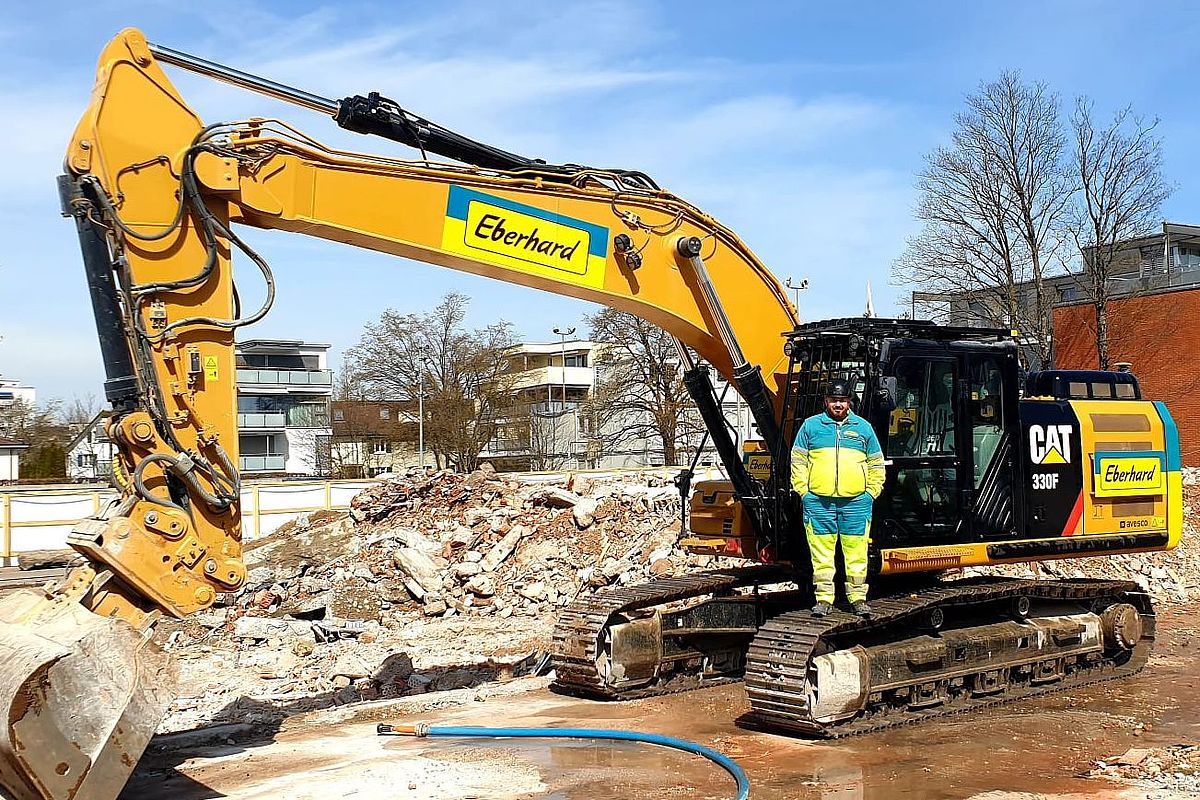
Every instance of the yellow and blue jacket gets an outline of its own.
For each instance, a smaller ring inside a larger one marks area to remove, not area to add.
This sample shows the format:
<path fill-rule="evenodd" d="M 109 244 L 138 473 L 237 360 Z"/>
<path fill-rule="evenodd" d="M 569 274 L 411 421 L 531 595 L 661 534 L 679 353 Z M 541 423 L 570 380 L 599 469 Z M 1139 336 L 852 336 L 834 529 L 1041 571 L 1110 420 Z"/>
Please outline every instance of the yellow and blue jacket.
<path fill-rule="evenodd" d="M 798 431 L 791 453 L 792 487 L 800 496 L 810 492 L 823 497 L 846 498 L 859 497 L 864 491 L 876 499 L 882 491 L 885 479 L 884 457 L 874 430 L 866 420 L 850 412 L 842 422 L 837 422 L 825 412 L 807 418 Z"/>

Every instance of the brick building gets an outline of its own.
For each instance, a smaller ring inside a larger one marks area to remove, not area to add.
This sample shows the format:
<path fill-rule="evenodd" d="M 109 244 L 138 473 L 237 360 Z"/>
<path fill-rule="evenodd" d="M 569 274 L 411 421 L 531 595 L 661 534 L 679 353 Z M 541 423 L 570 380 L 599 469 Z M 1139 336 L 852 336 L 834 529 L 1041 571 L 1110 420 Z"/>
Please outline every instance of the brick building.
<path fill-rule="evenodd" d="M 1140 381 L 1144 398 L 1166 401 L 1179 428 L 1185 466 L 1200 466 L 1200 348 L 1194 331 L 1200 320 L 1200 286 L 1160 290 L 1110 299 L 1108 306 L 1110 364 L 1129 363 Z M 1088 303 L 1058 305 L 1053 312 L 1055 366 L 1064 369 L 1098 369 L 1095 337 L 1096 321 L 1094 305 Z"/>

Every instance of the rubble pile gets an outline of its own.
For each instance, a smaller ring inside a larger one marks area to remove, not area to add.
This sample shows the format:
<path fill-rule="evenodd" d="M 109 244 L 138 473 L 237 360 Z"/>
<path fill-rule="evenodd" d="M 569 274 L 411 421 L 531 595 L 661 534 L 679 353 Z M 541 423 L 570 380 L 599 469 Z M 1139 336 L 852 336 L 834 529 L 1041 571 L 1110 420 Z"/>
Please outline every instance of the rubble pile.
<path fill-rule="evenodd" d="M 1148 788 L 1160 788 L 1193 796 L 1200 791 L 1200 754 L 1195 746 L 1179 744 L 1167 747 L 1153 748 L 1132 748 L 1121 755 L 1096 762 L 1088 776 L 1132 783 Z"/>
<path fill-rule="evenodd" d="M 559 610 L 578 595 L 607 585 L 626 585 L 657 577 L 723 565 L 723 559 L 686 554 L 676 546 L 680 528 L 681 500 L 668 472 L 637 473 L 601 479 L 571 474 L 555 482 L 525 483 L 485 468 L 466 476 L 446 471 L 408 474 L 370 487 L 352 499 L 350 512 L 315 512 L 247 545 L 244 555 L 248 571 L 245 587 L 212 610 L 172 625 L 165 635 L 166 646 L 182 655 L 185 684 L 194 684 L 174 706 L 164 730 L 227 719 L 269 721 L 290 712 L 364 700 L 467 687 L 535 670 L 543 660 Z"/>
<path fill-rule="evenodd" d="M 709 559 L 690 557 L 674 547 L 680 524 L 680 496 L 665 474 L 599 482 L 573 475 L 556 484 L 522 484 L 484 468 L 468 476 L 443 471 L 426 475 L 413 474 L 376 485 L 354 497 L 349 515 L 311 519 L 295 530 L 282 530 L 250 545 L 245 555 L 249 573 L 245 591 L 235 600 L 240 624 L 259 626 L 245 617 L 356 620 L 387 625 L 399 614 L 417 610 L 426 617 L 480 616 L 535 617 L 563 606 L 585 589 L 667 575 Z"/>
<path fill-rule="evenodd" d="M 1165 552 L 1141 553 L 974 568 L 962 570 L 963 575 L 997 574 L 1025 578 L 1088 578 L 1135 581 L 1146 587 L 1155 600 L 1162 603 L 1184 603 L 1200 598 L 1200 468 L 1184 468 L 1184 529 L 1181 544 L 1173 550 Z"/>

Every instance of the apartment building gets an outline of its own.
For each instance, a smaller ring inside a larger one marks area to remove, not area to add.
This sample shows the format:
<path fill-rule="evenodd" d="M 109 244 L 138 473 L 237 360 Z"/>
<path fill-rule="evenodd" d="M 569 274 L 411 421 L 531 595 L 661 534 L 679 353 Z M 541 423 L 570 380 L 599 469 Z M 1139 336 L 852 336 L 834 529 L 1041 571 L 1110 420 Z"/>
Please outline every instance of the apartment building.
<path fill-rule="evenodd" d="M 537 470 L 663 466 L 665 459 L 657 437 L 628 433 L 647 421 L 616 417 L 598 418 L 587 406 L 603 376 L 603 343 L 577 340 L 546 343 L 523 343 L 510 349 L 508 356 L 512 404 L 495 437 L 480 456 L 500 470 Z M 724 409 L 739 442 L 754 438 L 748 412 L 737 393 L 731 390 L 725 394 Z M 698 416 L 687 420 L 677 447 L 689 462 L 704 438 Z M 717 464 L 717 453 L 707 441 L 699 462 L 702 467 Z M 724 383 L 718 381 L 717 391 L 720 396 Z"/>
<path fill-rule="evenodd" d="M 420 453 L 419 444 L 422 437 L 417 401 L 402 401 L 334 400 L 332 404 L 332 475 L 344 478 L 366 478 L 403 470 L 420 464 L 423 456 L 425 465 L 433 465 L 432 452 Z"/>
<path fill-rule="evenodd" d="M 326 475 L 331 471 L 330 454 L 331 430 L 329 414 L 333 380 L 327 361 L 329 345 L 292 340 L 258 339 L 238 343 L 236 348 L 240 469 L 245 477 L 276 475 Z"/>
<path fill-rule="evenodd" d="M 236 347 L 239 468 L 244 477 L 329 475 L 331 471 L 330 441 L 332 433 L 329 410 L 332 391 L 332 374 L 326 365 L 329 345 L 287 340 L 261 339 L 238 343 Z M 83 481 L 107 481 L 116 449 L 105 433 L 104 424 L 110 412 L 106 411 L 98 415 L 73 437 L 67 448 L 67 475 L 69 479 Z"/>
<path fill-rule="evenodd" d="M 33 405 L 36 401 L 36 388 L 22 385 L 20 381 L 5 378 L 0 374 L 0 408 L 10 405 L 19 400 Z"/>
<path fill-rule="evenodd" d="M 1108 277 L 1108 295 L 1114 299 L 1192 287 L 1200 285 L 1200 226 L 1177 223 L 1163 222 L 1162 231 L 1117 242 Z M 953 292 L 912 292 L 911 312 L 915 318 L 930 318 L 953 326 L 1009 328 L 1003 287 L 981 287 L 973 291 Z M 1082 270 L 1045 277 L 1043 282 L 1050 306 L 1085 303 L 1092 297 L 1089 276 Z M 1036 319 L 1037 295 L 1032 281 L 1023 281 L 1014 287 L 1020 317 L 1031 322 Z M 1022 341 L 1034 351 L 1036 330 L 1021 330 Z M 1080 255 L 1082 265 L 1093 259 L 1093 250 L 1086 247 Z"/>

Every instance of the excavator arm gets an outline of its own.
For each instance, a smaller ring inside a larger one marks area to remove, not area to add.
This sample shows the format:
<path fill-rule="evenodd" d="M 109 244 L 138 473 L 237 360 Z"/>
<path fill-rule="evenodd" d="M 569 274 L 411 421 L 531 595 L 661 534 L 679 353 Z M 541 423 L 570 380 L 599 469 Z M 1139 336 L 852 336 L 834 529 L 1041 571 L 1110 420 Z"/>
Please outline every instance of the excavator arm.
<path fill-rule="evenodd" d="M 643 317 L 674 336 L 691 384 L 701 385 L 693 352 L 739 387 L 766 441 L 774 444 L 786 362 L 780 335 L 797 323 L 783 288 L 731 230 L 638 172 L 542 163 L 472 141 L 429 122 L 376 95 L 330 101 L 152 45 L 137 30 L 125 30 L 101 54 L 92 100 L 70 142 L 60 186 L 65 209 L 78 228 L 106 371 L 105 393 L 114 410 L 108 431 L 119 452 L 113 466 L 122 490 L 119 501 L 74 529 L 69 543 L 88 559 L 61 587 L 0 606 L 0 663 L 19 664 L 18 684 L 6 693 L 10 722 L 0 734 L 0 785 L 15 798 L 115 797 L 170 700 L 171 666 L 146 640 L 158 615 L 184 616 L 243 586 L 236 414 L 235 331 L 265 315 L 275 294 L 272 269 L 236 232 L 237 224 L 306 234 L 602 304 Z M 206 124 L 189 107 L 161 69 L 165 61 L 329 113 L 345 128 L 394 139 L 423 150 L 421 161 L 332 150 L 277 119 Z M 258 310 L 241 309 L 233 279 L 233 251 L 242 250 L 266 282 L 265 302 Z M 726 433 L 717 446 L 737 489 L 748 496 L 755 489 Z M 87 696 L 97 688 L 97 671 L 110 676 L 112 702 L 102 709 Z M 86 626 L 94 646 L 108 635 L 124 646 L 80 648 L 76 632 Z M 430 152 L 465 163 L 429 161 Z"/>

